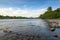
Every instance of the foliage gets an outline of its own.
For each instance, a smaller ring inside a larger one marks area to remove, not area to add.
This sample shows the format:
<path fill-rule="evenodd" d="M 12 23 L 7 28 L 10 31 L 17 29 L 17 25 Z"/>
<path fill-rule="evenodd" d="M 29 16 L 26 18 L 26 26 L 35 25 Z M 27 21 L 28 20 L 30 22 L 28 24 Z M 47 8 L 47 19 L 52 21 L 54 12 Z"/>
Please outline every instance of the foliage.
<path fill-rule="evenodd" d="M 26 19 L 28 17 L 24 17 L 18 16 L 19 17 L 15 16 L 6 16 L 0 15 L 0 19 Z"/>
<path fill-rule="evenodd" d="M 52 7 L 48 7 L 47 11 L 48 9 L 48 11 L 52 11 Z"/>
<path fill-rule="evenodd" d="M 48 9 L 45 13 L 39 16 L 39 18 L 46 19 L 56 19 L 60 18 L 60 8 L 58 8 L 55 10 L 54 11 L 50 10 L 49 10 L 51 8 L 48 8 Z"/>

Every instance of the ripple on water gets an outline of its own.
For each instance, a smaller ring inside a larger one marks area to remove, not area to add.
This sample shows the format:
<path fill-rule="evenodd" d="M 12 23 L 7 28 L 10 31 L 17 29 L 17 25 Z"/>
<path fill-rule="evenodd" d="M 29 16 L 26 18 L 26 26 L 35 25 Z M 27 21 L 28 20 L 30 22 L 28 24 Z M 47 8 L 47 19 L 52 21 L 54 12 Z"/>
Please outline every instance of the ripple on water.
<path fill-rule="evenodd" d="M 30 40 L 28 39 L 35 40 L 59 40 L 59 38 L 55 38 L 53 37 L 54 35 L 52 34 L 58 34 L 59 35 L 60 34 L 59 30 L 55 30 L 54 32 L 49 31 L 48 28 L 48 23 L 43 20 L 37 19 L 28 19 L 30 20 L 26 19 L 15 19 L 17 20 L 13 19 L 15 20 L 10 19 L 12 20 L 7 21 L 9 20 L 5 21 L 7 20 L 3 20 L 3 24 L 0 19 L 1 24 L 0 22 L 0 24 L 3 26 L 0 26 L 0 28 L 12 27 L 10 29 L 14 32 L 10 33 L 5 33 L 1 30 L 0 29 L 0 34 L 1 40 L 23 40 L 21 39 L 26 40 Z M 2 35 L 2 36 L 1 37 L 1 35 Z"/>

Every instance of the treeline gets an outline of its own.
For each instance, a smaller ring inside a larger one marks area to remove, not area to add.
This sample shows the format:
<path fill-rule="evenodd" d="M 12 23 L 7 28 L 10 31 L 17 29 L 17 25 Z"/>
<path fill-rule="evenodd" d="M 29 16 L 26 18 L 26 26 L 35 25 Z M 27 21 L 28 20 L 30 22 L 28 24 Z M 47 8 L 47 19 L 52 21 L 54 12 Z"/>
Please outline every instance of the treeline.
<path fill-rule="evenodd" d="M 39 18 L 46 19 L 59 19 L 60 17 L 60 8 L 55 9 L 57 10 L 52 10 L 52 7 L 48 7 L 47 11 L 43 14 L 39 16 Z"/>
<path fill-rule="evenodd" d="M 27 17 L 15 16 L 6 16 L 0 15 L 0 19 L 27 19 Z"/>

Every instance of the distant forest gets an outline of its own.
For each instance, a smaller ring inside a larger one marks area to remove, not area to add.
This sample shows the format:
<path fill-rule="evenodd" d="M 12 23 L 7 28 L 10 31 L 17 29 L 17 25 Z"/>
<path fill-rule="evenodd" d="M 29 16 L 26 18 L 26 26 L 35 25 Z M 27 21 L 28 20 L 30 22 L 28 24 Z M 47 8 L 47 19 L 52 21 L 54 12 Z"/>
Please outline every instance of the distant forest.
<path fill-rule="evenodd" d="M 57 10 L 52 10 L 52 7 L 48 7 L 46 12 L 45 13 L 40 15 L 39 18 L 46 19 L 60 19 L 60 8 L 55 9 Z"/>
<path fill-rule="evenodd" d="M 6 16 L 0 15 L 0 19 L 27 19 L 27 17 L 15 16 Z"/>

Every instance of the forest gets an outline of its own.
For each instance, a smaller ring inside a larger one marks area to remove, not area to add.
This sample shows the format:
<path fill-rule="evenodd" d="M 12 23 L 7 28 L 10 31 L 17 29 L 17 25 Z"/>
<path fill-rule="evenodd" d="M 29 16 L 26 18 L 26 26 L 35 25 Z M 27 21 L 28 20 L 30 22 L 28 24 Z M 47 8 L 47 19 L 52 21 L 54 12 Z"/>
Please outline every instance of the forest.
<path fill-rule="evenodd" d="M 15 16 L 6 16 L 0 15 L 0 19 L 27 19 L 27 17 Z"/>
<path fill-rule="evenodd" d="M 48 7 L 46 12 L 40 15 L 39 18 L 46 19 L 60 19 L 60 8 L 58 8 L 54 10 L 52 10 L 52 7 Z"/>

